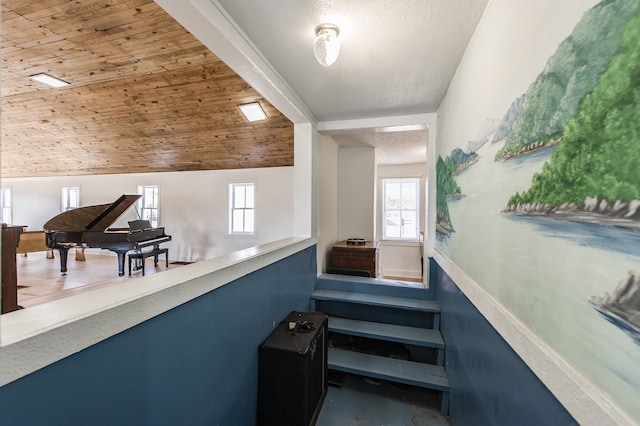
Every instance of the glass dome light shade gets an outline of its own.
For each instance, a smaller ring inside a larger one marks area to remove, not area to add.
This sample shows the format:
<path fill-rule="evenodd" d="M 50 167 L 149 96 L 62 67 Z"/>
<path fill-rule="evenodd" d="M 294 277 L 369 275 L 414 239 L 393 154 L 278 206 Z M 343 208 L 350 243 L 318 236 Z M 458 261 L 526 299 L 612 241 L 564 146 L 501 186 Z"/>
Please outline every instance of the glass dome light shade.
<path fill-rule="evenodd" d="M 316 37 L 313 44 L 314 55 L 319 63 L 324 66 L 330 66 L 337 60 L 340 50 L 340 42 L 338 38 L 339 32 L 338 27 L 332 24 L 321 24 L 316 27 Z"/>

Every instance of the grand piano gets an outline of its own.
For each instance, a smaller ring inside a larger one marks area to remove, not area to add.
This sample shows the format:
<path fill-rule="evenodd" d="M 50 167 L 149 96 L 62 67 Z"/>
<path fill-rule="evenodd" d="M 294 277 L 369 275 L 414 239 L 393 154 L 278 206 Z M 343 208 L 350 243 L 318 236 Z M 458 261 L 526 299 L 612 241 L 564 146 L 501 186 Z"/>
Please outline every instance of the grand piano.
<path fill-rule="evenodd" d="M 81 207 L 63 212 L 49 220 L 44 226 L 47 247 L 58 250 L 59 254 L 62 274 L 67 272 L 67 255 L 70 248 L 79 246 L 105 249 L 115 252 L 118 257 L 118 275 L 123 277 L 126 252 L 133 250 L 140 250 L 145 247 L 152 246 L 157 249 L 161 243 L 171 241 L 171 236 L 165 234 L 164 227 L 152 228 L 148 221 L 138 220 L 129 222 L 129 229 L 114 229 L 108 228 L 139 199 L 142 195 L 122 195 L 114 203 Z"/>

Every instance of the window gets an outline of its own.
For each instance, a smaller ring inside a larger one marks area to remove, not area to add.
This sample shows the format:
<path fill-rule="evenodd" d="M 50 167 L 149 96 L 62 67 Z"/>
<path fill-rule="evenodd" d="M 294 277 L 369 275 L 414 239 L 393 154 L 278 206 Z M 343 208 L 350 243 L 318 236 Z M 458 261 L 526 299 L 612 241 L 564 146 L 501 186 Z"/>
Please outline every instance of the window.
<path fill-rule="evenodd" d="M 254 234 L 255 209 L 254 202 L 254 183 L 234 183 L 229 186 L 230 201 L 229 230 L 229 234 Z"/>
<path fill-rule="evenodd" d="M 383 239 L 408 239 L 413 240 L 418 239 L 419 225 L 419 178 L 392 178 L 383 180 L 383 216 L 384 220 L 383 229 Z"/>
<path fill-rule="evenodd" d="M 152 227 L 159 227 L 159 211 L 158 190 L 158 186 L 138 186 L 138 194 L 142 195 L 138 205 L 140 210 L 140 215 L 141 219 L 150 221 Z"/>
<path fill-rule="evenodd" d="M 12 225 L 12 196 L 10 188 L 2 188 L 0 191 L 0 209 L 1 207 L 0 216 L 0 222 L 8 225 Z"/>
<path fill-rule="evenodd" d="M 62 187 L 62 194 L 61 207 L 62 211 L 67 211 L 79 207 L 79 193 L 80 189 L 77 187 Z"/>

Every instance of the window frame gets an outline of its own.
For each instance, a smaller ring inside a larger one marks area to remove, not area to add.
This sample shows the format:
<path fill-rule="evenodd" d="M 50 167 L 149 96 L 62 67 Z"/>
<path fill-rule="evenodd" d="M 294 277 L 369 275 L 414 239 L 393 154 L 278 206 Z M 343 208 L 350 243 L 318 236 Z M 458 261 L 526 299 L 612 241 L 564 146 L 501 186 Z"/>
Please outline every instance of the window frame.
<path fill-rule="evenodd" d="M 160 214 L 159 191 L 159 185 L 139 185 L 137 188 L 138 194 L 142 196 L 137 203 L 139 215 L 141 219 L 150 221 L 152 227 L 156 228 L 160 226 Z M 152 197 L 151 207 L 146 206 L 148 198 L 146 192 L 150 188 L 154 193 Z M 155 211 L 155 220 L 153 214 Z"/>
<path fill-rule="evenodd" d="M 61 211 L 66 211 L 74 209 L 80 207 L 80 187 L 76 186 L 68 187 L 61 187 Z M 76 203 L 71 203 L 71 196 L 75 192 L 75 202 Z M 72 206 L 71 204 L 76 204 Z"/>
<path fill-rule="evenodd" d="M 256 183 L 244 181 L 245 182 L 237 182 L 229 183 L 228 226 L 228 234 L 236 236 L 252 236 L 256 235 Z M 241 187 L 245 189 L 243 193 L 244 199 L 240 205 L 236 206 L 237 189 Z M 234 230 L 236 227 L 236 223 L 237 213 L 240 213 L 243 223 L 241 227 L 243 231 Z M 252 198 L 248 204 L 246 187 L 247 188 L 251 187 Z M 250 216 L 251 221 L 250 228 L 247 224 L 247 219 Z"/>
<path fill-rule="evenodd" d="M 13 210 L 12 189 L 9 187 L 0 188 L 0 222 L 4 223 L 8 225 L 12 225 L 13 221 L 12 214 L 13 216 Z M 5 210 L 7 210 L 9 214 L 5 214 Z M 6 219 L 8 215 L 8 221 Z"/>
<path fill-rule="evenodd" d="M 382 221 L 381 225 L 382 239 L 389 241 L 408 241 L 410 242 L 419 241 L 420 235 L 420 229 L 421 223 L 420 216 L 422 199 L 421 194 L 421 177 L 386 177 L 382 179 L 382 198 L 381 203 L 382 211 L 381 217 Z M 386 198 L 388 189 L 387 184 L 399 184 L 406 184 L 410 183 L 414 185 L 415 191 L 415 208 L 404 208 L 401 197 L 399 208 L 388 208 Z M 389 211 L 398 212 L 402 221 L 404 212 L 413 212 L 415 219 L 415 235 L 407 236 L 404 235 L 404 225 L 400 224 L 400 236 L 390 236 L 387 227 L 387 214 Z"/>

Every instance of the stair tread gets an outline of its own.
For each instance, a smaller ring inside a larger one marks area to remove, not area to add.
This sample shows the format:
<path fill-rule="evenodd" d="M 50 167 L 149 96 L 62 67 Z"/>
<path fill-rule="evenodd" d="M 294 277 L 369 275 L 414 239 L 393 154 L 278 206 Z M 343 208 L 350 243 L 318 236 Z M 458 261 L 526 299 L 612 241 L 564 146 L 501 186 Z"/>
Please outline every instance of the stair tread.
<path fill-rule="evenodd" d="M 359 293 L 341 291 L 327 290 L 314 290 L 311 295 L 311 299 L 322 300 L 332 300 L 371 305 L 408 309 L 433 313 L 440 313 L 439 303 L 433 300 L 423 299 L 415 299 Z"/>
<path fill-rule="evenodd" d="M 351 351 L 330 348 L 328 356 L 328 368 L 335 370 L 401 383 L 437 390 L 448 391 L 449 385 L 445 370 L 440 366 L 367 354 Z"/>
<path fill-rule="evenodd" d="M 382 340 L 392 341 L 420 346 L 436 348 L 444 348 L 444 343 L 440 332 L 436 330 L 398 325 L 356 320 L 334 317 L 329 317 L 328 330 L 330 331 L 363 337 L 376 338 Z"/>

